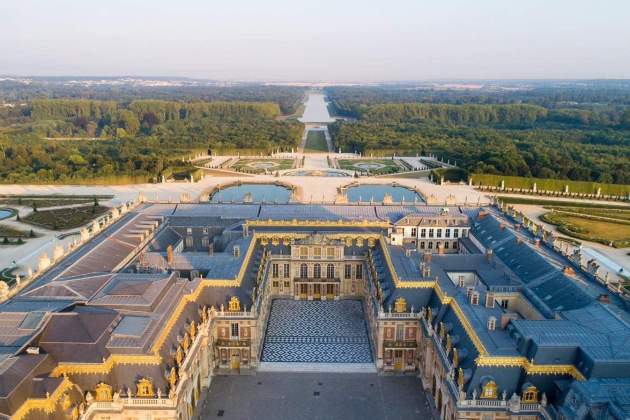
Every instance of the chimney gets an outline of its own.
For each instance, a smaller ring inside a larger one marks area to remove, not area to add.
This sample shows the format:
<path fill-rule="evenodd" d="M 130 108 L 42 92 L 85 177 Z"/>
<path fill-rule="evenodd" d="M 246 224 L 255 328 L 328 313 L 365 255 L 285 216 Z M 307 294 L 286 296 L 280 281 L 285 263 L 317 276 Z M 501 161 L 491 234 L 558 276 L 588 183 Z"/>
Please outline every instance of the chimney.
<path fill-rule="evenodd" d="M 214 242 L 209 242 L 208 249 L 208 255 L 213 255 L 214 251 Z"/>
<path fill-rule="evenodd" d="M 597 299 L 600 303 L 607 304 L 611 303 L 610 302 L 610 299 L 608 294 L 600 294 Z"/>
<path fill-rule="evenodd" d="M 502 221 L 500 224 L 500 230 L 504 230 L 505 229 L 505 225 Z"/>
<path fill-rule="evenodd" d="M 539 238 L 538 237 L 535 241 L 535 246 L 536 248 L 540 248 L 540 244 L 541 242 Z"/>
<path fill-rule="evenodd" d="M 240 256 L 240 247 L 238 245 L 234 245 L 233 250 L 233 256 L 237 258 Z"/>
<path fill-rule="evenodd" d="M 571 276 L 575 275 L 575 273 L 574 269 L 570 266 L 565 266 L 563 270 L 563 273 L 566 275 Z"/>
<path fill-rule="evenodd" d="M 489 248 L 489 249 L 486 250 L 486 259 L 488 262 L 492 261 L 493 251 L 493 250 Z"/>
<path fill-rule="evenodd" d="M 168 245 L 166 252 L 167 254 L 167 263 L 172 266 L 174 258 L 174 253 L 172 245 Z"/>

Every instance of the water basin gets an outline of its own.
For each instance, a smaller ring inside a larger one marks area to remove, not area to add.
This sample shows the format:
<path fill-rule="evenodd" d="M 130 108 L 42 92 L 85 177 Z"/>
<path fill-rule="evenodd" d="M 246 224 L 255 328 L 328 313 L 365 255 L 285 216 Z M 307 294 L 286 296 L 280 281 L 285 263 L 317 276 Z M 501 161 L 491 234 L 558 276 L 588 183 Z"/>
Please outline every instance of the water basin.
<path fill-rule="evenodd" d="M 284 186 L 272 184 L 249 184 L 245 183 L 243 184 L 230 186 L 221 189 L 215 192 L 210 199 L 211 202 L 267 202 L 288 203 L 291 196 L 291 190 Z"/>
<path fill-rule="evenodd" d="M 386 195 L 390 195 L 393 202 L 400 202 L 404 201 L 409 203 L 415 200 L 418 202 L 423 202 L 422 197 L 415 191 L 406 187 L 395 185 L 364 184 L 348 187 L 346 193 L 349 202 L 368 202 L 372 200 L 375 202 L 383 202 Z"/>

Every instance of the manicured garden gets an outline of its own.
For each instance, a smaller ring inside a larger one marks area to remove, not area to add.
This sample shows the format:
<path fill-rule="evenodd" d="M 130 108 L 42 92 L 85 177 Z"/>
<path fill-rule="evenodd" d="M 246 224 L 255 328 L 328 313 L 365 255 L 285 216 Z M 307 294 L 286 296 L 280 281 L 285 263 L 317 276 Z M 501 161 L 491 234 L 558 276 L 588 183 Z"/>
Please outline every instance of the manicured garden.
<path fill-rule="evenodd" d="M 90 205 L 92 206 L 72 207 L 50 210 L 38 211 L 34 211 L 27 216 L 21 219 L 23 222 L 53 230 L 62 230 L 76 228 L 84 225 L 90 221 L 100 216 L 108 211 L 108 207 L 97 205 Z"/>
<path fill-rule="evenodd" d="M 2 195 L 0 198 L 0 204 L 18 205 L 22 206 L 42 208 L 89 203 L 94 202 L 94 200 L 107 200 L 112 198 L 112 195 L 99 195 L 93 196 L 71 195 Z"/>
<path fill-rule="evenodd" d="M 393 159 L 338 159 L 338 164 L 340 169 L 355 171 L 361 173 L 369 173 L 374 175 L 394 173 L 400 172 L 404 169 Z"/>
<path fill-rule="evenodd" d="M 267 159 L 262 158 L 258 159 L 239 159 L 230 167 L 239 172 L 251 173 L 258 174 L 268 172 L 273 172 L 293 168 L 294 164 L 294 159 Z"/>
<path fill-rule="evenodd" d="M 552 212 L 547 213 L 541 216 L 541 220 L 557 226 L 558 231 L 575 238 L 601 243 L 615 247 L 621 248 L 630 246 L 630 221 L 627 217 L 628 213 L 622 213 L 620 218 L 610 217 L 616 215 L 613 210 L 603 210 L 583 208 L 578 209 L 565 207 L 561 208 L 555 207 Z M 574 210 L 580 210 L 575 213 Z"/>
<path fill-rule="evenodd" d="M 304 152 L 309 153 L 328 152 L 328 147 L 325 135 L 323 131 L 310 130 L 307 134 L 306 142 Z"/>

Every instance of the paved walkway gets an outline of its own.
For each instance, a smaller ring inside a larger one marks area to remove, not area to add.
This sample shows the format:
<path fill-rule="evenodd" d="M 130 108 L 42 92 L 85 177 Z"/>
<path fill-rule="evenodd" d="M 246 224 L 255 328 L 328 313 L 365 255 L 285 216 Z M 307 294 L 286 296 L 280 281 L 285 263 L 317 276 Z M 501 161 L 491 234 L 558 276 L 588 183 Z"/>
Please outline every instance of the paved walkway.
<path fill-rule="evenodd" d="M 433 416 L 428 402 L 420 381 L 417 377 L 405 376 L 379 376 L 375 374 L 303 373 L 258 373 L 253 376 L 218 376 L 213 378 L 209 392 L 205 392 L 199 405 L 196 410 L 196 419 L 212 419 L 237 420 L 246 419 L 269 420 L 333 420 L 337 419 L 350 420 L 413 420 L 438 418 Z"/>

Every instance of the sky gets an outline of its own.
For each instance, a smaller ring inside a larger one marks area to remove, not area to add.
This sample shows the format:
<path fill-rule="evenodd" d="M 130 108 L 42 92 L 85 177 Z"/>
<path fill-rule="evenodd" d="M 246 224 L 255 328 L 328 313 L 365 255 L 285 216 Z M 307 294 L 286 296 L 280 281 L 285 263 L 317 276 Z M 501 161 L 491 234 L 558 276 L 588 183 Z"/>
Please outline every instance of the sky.
<path fill-rule="evenodd" d="M 3 0 L 0 5 L 0 74 L 43 76 L 75 75 L 80 76 L 178 76 L 224 80 L 363 82 L 440 79 L 531 79 L 630 78 L 630 0 L 335 0 L 177 0 Z"/>

